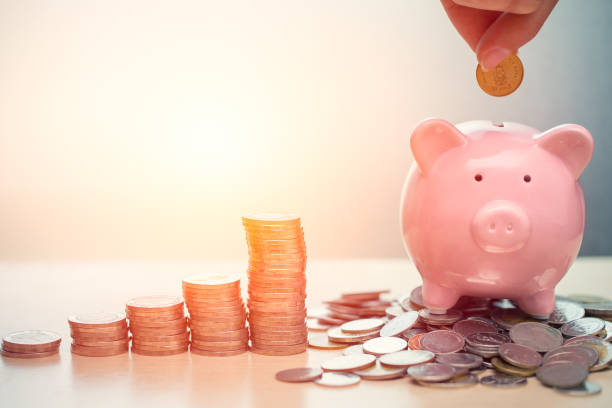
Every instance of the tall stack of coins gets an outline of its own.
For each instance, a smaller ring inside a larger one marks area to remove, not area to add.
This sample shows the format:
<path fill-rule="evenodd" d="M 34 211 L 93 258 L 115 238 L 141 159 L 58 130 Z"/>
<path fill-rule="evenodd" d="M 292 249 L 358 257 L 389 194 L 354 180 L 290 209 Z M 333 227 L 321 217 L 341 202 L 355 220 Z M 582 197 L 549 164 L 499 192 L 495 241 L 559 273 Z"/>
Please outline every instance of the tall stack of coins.
<path fill-rule="evenodd" d="M 306 264 L 306 250 L 300 218 L 292 215 L 276 214 L 259 214 L 243 218 L 249 254 L 248 316 L 251 340 L 251 352 L 267 355 L 289 355 L 304 352 L 307 346 L 307 331 L 305 322 L 306 312 L 305 304 L 306 290 L 305 268 Z"/>
<path fill-rule="evenodd" d="M 212 356 L 229 356 L 247 352 L 249 335 L 246 325 L 246 311 L 241 297 L 240 278 L 233 275 L 209 273 L 186 278 L 182 282 L 183 293 L 190 317 L 189 322 L 191 334 L 191 352 L 196 354 Z"/>
<path fill-rule="evenodd" d="M 58 353 L 61 340 L 61 336 L 56 333 L 44 330 L 26 330 L 8 334 L 3 338 L 2 345 L 2 354 L 4 357 L 19 358 L 25 359 L 47 357 Z"/>
<path fill-rule="evenodd" d="M 187 319 L 184 313 L 184 302 L 179 296 L 148 296 L 131 299 L 126 305 L 126 311 L 129 322 L 129 327 L 132 334 L 132 352 L 141 355 L 161 356 L 177 354 L 188 351 L 189 345 L 189 333 L 187 329 Z"/>
<path fill-rule="evenodd" d="M 72 353 L 83 356 L 98 357 L 110 356 L 124 353 L 128 351 L 129 347 L 129 340 L 127 323 L 125 314 L 119 313 L 114 313 L 96 312 L 91 313 L 75 315 L 68 318 L 68 322 L 70 326 L 72 339 L 71 349 Z"/>

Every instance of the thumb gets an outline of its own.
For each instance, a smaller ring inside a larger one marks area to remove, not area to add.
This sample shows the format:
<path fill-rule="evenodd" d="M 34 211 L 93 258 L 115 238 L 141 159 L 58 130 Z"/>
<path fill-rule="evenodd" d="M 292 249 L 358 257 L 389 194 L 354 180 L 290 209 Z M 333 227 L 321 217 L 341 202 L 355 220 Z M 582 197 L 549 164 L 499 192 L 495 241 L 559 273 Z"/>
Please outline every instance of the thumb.
<path fill-rule="evenodd" d="M 476 48 L 476 52 L 478 60 L 482 68 L 486 71 L 490 70 L 499 64 L 508 55 L 517 53 L 518 49 L 531 40 L 537 34 L 556 4 L 558 0 L 544 0 L 539 8 L 535 11 L 529 14 L 521 14 L 503 13 L 485 32 L 481 38 Z"/>

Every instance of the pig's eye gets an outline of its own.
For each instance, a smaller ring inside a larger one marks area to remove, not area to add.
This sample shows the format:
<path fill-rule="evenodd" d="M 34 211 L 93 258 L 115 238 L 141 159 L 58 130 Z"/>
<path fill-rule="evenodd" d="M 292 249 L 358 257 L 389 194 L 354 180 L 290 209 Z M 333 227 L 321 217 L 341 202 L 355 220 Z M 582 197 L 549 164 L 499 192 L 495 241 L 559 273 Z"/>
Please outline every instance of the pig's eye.
<path fill-rule="evenodd" d="M 523 179 L 526 183 L 529 183 L 531 180 L 531 176 L 527 174 L 527 175 L 524 176 Z"/>
<path fill-rule="evenodd" d="M 479 182 L 482 181 L 483 177 L 481 174 L 476 174 L 474 177 L 475 181 Z"/>

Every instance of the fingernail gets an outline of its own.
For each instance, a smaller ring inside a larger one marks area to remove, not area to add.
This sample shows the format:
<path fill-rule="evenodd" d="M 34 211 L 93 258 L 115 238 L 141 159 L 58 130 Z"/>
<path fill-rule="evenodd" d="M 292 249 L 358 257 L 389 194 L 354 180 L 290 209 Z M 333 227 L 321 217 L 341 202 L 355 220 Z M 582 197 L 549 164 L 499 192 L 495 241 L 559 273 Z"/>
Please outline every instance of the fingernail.
<path fill-rule="evenodd" d="M 511 51 L 507 49 L 503 48 L 493 48 L 485 53 L 482 57 L 480 63 L 482 70 L 486 72 L 492 69 L 498 65 L 503 59 L 510 55 L 511 55 Z"/>

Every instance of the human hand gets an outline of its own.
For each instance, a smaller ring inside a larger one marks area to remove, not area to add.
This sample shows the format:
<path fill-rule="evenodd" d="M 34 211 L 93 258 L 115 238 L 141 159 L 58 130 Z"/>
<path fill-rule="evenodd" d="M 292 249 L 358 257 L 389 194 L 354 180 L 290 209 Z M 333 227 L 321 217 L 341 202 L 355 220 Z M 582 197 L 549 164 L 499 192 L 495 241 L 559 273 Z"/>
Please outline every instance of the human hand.
<path fill-rule="evenodd" d="M 517 53 L 519 48 L 531 40 L 538 32 L 556 4 L 558 0 L 441 0 L 443 6 L 453 25 L 475 53 L 480 64 L 484 71 L 490 70 L 496 66 L 508 55 Z"/>

